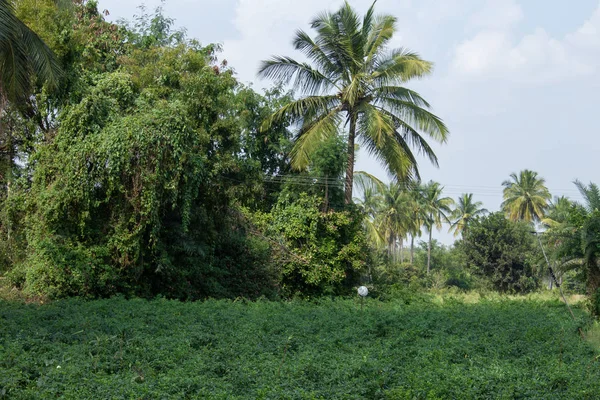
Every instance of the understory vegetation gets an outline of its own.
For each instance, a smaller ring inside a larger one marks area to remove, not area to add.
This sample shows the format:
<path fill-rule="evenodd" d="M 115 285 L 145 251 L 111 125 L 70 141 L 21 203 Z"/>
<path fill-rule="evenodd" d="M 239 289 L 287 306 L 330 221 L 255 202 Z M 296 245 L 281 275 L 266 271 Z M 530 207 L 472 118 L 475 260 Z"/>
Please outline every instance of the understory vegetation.
<path fill-rule="evenodd" d="M 76 299 L 58 301 L 45 305 L 0 302 L 0 398 L 18 399 L 85 398 L 118 398 L 305 399 L 424 399 L 473 398 L 594 399 L 600 390 L 600 372 L 597 349 L 579 338 L 578 328 L 588 328 L 591 320 L 582 309 L 575 307 L 576 322 L 572 320 L 561 302 L 554 298 L 485 296 L 477 298 L 459 295 L 432 296 L 415 293 L 405 293 L 388 302 L 367 300 L 362 310 L 357 299 L 321 299 L 316 301 L 258 302 L 214 300 L 190 303 L 159 299 L 151 301 L 117 298 L 88 302 Z"/>

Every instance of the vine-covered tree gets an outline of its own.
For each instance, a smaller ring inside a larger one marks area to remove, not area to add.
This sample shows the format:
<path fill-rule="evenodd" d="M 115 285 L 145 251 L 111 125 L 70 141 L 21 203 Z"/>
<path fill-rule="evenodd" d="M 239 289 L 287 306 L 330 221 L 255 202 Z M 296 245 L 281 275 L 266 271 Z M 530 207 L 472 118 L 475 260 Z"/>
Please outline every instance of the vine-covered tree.
<path fill-rule="evenodd" d="M 215 48 L 188 41 L 174 43 L 153 40 L 128 43 L 122 27 L 104 21 L 94 1 L 74 5 L 70 23 L 65 25 L 69 58 L 65 58 L 66 84 L 56 96 L 70 101 L 54 102 L 57 108 L 55 128 L 32 144 L 24 158 L 34 155 L 35 161 L 24 165 L 23 177 L 14 188 L 12 198 L 2 204 L 2 239 L 9 236 L 19 251 L 18 258 L 0 246 L 0 261 L 11 282 L 28 293 L 51 295 L 107 296 L 116 293 L 143 295 L 161 294 L 182 299 L 188 298 L 274 295 L 278 283 L 275 268 L 270 262 L 270 247 L 264 240 L 248 233 L 243 219 L 236 210 L 240 203 L 255 205 L 263 196 L 263 173 L 280 165 L 280 151 L 258 144 L 259 116 L 272 115 L 271 101 L 249 94 L 247 88 L 241 88 L 228 68 L 215 68 Z M 285 130 L 274 126 L 268 137 L 278 143 L 285 141 Z M 145 34 L 169 37 L 169 19 L 163 33 L 141 28 Z M 241 110 L 251 106 L 254 115 L 243 114 Z M 36 119 L 42 111 L 34 109 Z"/>

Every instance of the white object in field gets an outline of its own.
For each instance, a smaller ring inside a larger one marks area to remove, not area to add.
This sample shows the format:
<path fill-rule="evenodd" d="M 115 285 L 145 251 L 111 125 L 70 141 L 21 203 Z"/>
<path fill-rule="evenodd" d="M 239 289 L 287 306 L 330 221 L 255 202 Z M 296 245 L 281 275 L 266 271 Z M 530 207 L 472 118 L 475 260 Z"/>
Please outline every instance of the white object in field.
<path fill-rule="evenodd" d="M 367 287 L 363 286 L 360 286 L 358 289 L 358 294 L 363 297 L 366 297 L 368 295 L 368 291 Z"/>

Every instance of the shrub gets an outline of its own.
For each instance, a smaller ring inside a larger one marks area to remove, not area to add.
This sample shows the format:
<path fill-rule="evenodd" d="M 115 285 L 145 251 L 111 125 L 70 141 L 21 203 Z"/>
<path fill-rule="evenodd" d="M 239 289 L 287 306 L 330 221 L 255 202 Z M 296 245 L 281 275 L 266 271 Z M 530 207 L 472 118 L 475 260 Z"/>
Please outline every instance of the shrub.
<path fill-rule="evenodd" d="M 466 233 L 460 245 L 466 257 L 468 266 L 474 273 L 484 277 L 490 281 L 496 290 L 503 292 L 526 292 L 534 290 L 540 285 L 535 273 L 536 262 L 539 258 L 534 236 L 530 233 L 531 227 L 523 222 L 514 222 L 509 220 L 501 213 L 494 213 L 475 221 Z"/>

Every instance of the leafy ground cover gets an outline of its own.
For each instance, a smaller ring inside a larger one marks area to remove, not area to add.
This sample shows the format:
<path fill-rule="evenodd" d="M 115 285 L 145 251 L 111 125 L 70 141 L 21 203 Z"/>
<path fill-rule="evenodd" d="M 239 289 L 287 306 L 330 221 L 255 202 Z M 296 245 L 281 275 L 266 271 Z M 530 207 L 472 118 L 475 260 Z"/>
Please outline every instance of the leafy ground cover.
<path fill-rule="evenodd" d="M 191 303 L 162 300 L 114 299 L 90 301 L 74 299 L 39 305 L 0 301 L 0 398 L 21 399 L 169 399 L 173 398 L 258 399 L 423 399 L 516 398 L 575 399 L 596 398 L 600 390 L 600 366 L 593 348 L 578 336 L 578 324 L 572 321 L 558 300 L 480 299 L 474 303 L 449 298 L 383 302 L 367 301 L 362 312 L 356 300 L 321 300 L 317 302 L 254 302 L 210 301 Z M 585 323 L 585 311 L 575 308 L 576 315 Z"/>

